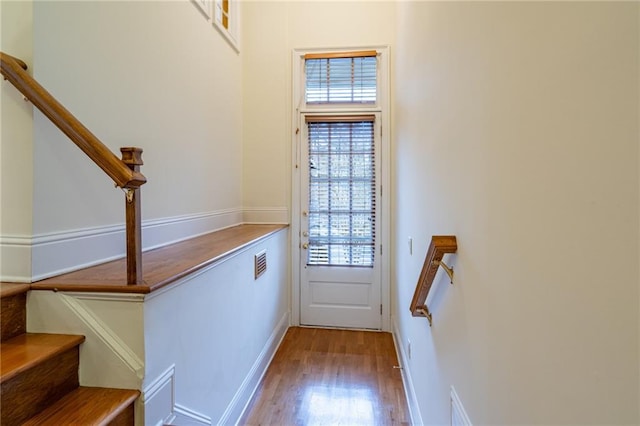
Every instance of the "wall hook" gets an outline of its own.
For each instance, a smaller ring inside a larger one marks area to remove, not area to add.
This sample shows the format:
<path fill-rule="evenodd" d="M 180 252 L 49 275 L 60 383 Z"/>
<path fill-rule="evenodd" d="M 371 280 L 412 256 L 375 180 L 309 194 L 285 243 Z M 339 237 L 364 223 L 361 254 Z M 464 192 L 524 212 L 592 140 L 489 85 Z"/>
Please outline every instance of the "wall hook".
<path fill-rule="evenodd" d="M 437 261 L 433 260 L 432 265 L 436 266 L 440 266 L 443 268 L 450 278 L 450 283 L 453 284 L 453 276 L 454 270 L 453 272 L 453 267 L 450 267 L 447 265 L 442 261 Z"/>

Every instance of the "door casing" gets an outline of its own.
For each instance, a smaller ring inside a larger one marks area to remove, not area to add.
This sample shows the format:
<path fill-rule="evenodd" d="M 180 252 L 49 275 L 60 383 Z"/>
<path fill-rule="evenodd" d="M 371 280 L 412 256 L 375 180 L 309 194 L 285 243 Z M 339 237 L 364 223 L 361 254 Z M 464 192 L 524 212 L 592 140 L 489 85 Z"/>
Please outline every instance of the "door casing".
<path fill-rule="evenodd" d="M 300 203 L 301 193 L 300 181 L 301 147 L 305 113 L 333 114 L 341 112 L 380 113 L 380 175 L 380 188 L 378 212 L 380 223 L 379 241 L 382 245 L 380 256 L 381 301 L 382 309 L 382 331 L 392 331 L 390 289 L 390 262 L 391 242 L 390 237 L 391 215 L 391 158 L 389 84 L 389 46 L 360 46 L 341 49 L 295 49 L 292 53 L 292 71 L 293 85 L 291 105 L 292 114 L 291 127 L 292 148 L 291 155 L 292 160 L 291 191 L 291 243 L 291 301 L 291 325 L 300 325 L 300 269 L 301 213 Z M 350 106 L 342 109 L 318 107 L 309 108 L 303 103 L 304 95 L 304 57 L 305 53 L 336 51 L 353 51 L 355 50 L 376 50 L 379 56 L 378 75 L 378 100 L 375 106 Z"/>

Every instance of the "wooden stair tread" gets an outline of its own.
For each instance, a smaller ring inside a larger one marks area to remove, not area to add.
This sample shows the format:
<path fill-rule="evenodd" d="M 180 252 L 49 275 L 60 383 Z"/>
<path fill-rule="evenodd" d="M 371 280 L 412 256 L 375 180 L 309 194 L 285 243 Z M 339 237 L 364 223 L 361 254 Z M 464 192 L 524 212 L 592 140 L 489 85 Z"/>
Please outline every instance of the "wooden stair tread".
<path fill-rule="evenodd" d="M 138 390 L 83 387 L 79 387 L 38 414 L 26 421 L 23 425 L 104 425 L 109 423 L 122 411 L 133 403 L 140 394 Z"/>
<path fill-rule="evenodd" d="M 0 384 L 31 368 L 38 364 L 82 343 L 85 339 L 85 336 L 53 334 L 32 333 L 27 333 L 12 338 L 2 343 L 0 353 Z"/>
<path fill-rule="evenodd" d="M 0 282 L 0 298 L 4 298 L 29 291 L 30 287 L 30 284 L 12 283 L 4 282 Z"/>

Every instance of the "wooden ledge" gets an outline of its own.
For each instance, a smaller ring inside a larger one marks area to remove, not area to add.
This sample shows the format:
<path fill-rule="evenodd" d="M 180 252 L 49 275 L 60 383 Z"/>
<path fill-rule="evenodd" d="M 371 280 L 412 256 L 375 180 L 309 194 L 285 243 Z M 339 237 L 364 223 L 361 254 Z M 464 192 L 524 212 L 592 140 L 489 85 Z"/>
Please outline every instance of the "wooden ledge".
<path fill-rule="evenodd" d="M 143 283 L 138 285 L 126 285 L 126 259 L 118 260 L 36 282 L 31 284 L 31 290 L 77 291 L 123 293 L 150 293 L 227 257 L 247 246 L 288 227 L 288 225 L 239 225 L 149 251 L 143 253 Z"/>

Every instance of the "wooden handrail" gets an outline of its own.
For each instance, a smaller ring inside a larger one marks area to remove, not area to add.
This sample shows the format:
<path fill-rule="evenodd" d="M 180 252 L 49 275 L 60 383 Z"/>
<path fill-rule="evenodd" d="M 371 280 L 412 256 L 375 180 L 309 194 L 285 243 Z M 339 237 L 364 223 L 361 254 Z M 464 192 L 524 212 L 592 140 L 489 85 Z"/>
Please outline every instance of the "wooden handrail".
<path fill-rule="evenodd" d="M 127 285 L 143 284 L 142 267 L 142 257 L 140 200 L 139 187 L 147 182 L 145 176 L 140 173 L 139 169 L 142 164 L 142 149 L 134 147 L 121 148 L 122 159 L 120 159 L 44 88 L 26 72 L 27 66 L 23 61 L 0 51 L 1 73 L 5 79 L 9 81 L 35 106 L 46 116 L 65 134 L 98 166 L 120 187 L 126 190 L 126 198 L 125 202 L 126 212 L 126 241 Z"/>
<path fill-rule="evenodd" d="M 457 250 L 457 240 L 455 236 L 433 236 L 426 255 L 424 263 L 414 294 L 410 309 L 413 316 L 418 317 L 425 317 L 429 320 L 429 324 L 432 325 L 432 315 L 425 303 L 437 272 L 438 268 L 441 264 L 444 254 L 449 253 L 455 253 Z"/>
<path fill-rule="evenodd" d="M 131 169 L 94 135 L 72 114 L 32 77 L 26 72 L 27 66 L 24 62 L 0 51 L 1 73 L 5 79 L 9 81 L 35 106 L 46 116 L 64 133 L 99 167 L 121 188 L 137 188 L 146 182 L 146 177 L 139 172 Z"/>

